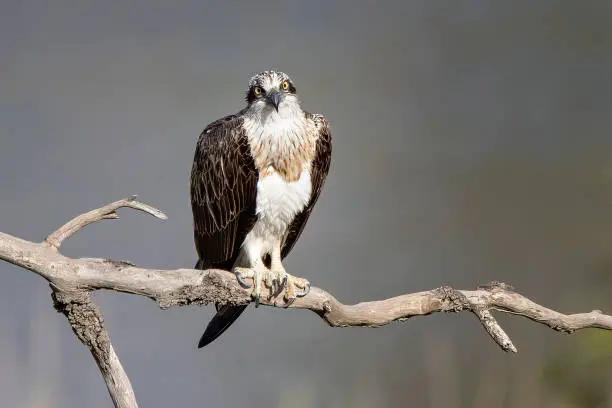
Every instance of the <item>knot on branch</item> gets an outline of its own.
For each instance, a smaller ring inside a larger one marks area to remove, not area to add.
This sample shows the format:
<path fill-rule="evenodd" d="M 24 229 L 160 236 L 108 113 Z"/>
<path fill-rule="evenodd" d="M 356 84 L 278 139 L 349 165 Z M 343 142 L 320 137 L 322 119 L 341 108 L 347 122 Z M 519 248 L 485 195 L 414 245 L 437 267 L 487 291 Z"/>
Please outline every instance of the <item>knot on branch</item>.
<path fill-rule="evenodd" d="M 136 265 L 130 261 L 122 260 L 104 259 L 103 261 L 115 267 L 119 270 L 122 270 L 123 268 L 130 267 L 135 267 Z"/>
<path fill-rule="evenodd" d="M 486 284 L 480 285 L 477 286 L 477 289 L 485 290 L 490 291 L 500 290 L 512 292 L 516 289 L 511 285 L 507 283 L 500 281 L 495 281 L 495 280 Z"/>
<path fill-rule="evenodd" d="M 55 309 L 66 316 L 71 326 L 73 331 L 82 343 L 89 347 L 89 348 L 98 361 L 100 367 L 103 372 L 108 372 L 109 368 L 108 364 L 109 358 L 110 342 L 108 334 L 104 327 L 104 322 L 102 314 L 92 301 L 89 293 L 81 291 L 68 292 L 57 289 L 52 286 L 52 297 Z"/>
<path fill-rule="evenodd" d="M 570 334 L 574 333 L 575 329 L 571 327 L 565 322 L 561 320 L 555 319 L 551 319 L 550 323 L 550 327 L 554 330 L 561 333 L 566 334 Z"/>
<path fill-rule="evenodd" d="M 234 284 L 234 275 L 230 273 L 225 274 L 211 273 L 207 271 L 201 271 L 202 278 L 198 285 L 185 285 L 176 290 L 170 291 L 157 298 L 157 302 L 160 308 L 165 309 L 174 306 L 180 306 L 192 304 L 205 305 L 212 303 L 230 304 L 234 305 L 251 303 L 251 296 L 249 291 L 241 288 Z"/>
<path fill-rule="evenodd" d="M 449 286 L 443 286 L 435 290 L 436 295 L 438 296 L 441 303 L 440 311 L 449 312 L 460 312 L 464 310 L 472 310 L 472 306 L 469 301 L 467 297 L 461 292 L 456 290 Z"/>

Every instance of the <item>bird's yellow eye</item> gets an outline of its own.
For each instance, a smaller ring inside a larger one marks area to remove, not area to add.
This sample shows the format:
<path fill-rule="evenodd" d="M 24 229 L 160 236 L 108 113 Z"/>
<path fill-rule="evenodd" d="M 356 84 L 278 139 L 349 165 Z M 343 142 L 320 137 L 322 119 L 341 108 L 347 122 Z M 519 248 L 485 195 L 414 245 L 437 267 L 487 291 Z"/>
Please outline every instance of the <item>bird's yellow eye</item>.
<path fill-rule="evenodd" d="M 288 90 L 289 88 L 289 82 L 287 81 L 285 81 L 281 83 L 281 89 L 284 90 Z"/>
<path fill-rule="evenodd" d="M 254 88 L 254 93 L 256 96 L 260 96 L 263 92 L 261 88 L 261 87 L 258 86 Z"/>

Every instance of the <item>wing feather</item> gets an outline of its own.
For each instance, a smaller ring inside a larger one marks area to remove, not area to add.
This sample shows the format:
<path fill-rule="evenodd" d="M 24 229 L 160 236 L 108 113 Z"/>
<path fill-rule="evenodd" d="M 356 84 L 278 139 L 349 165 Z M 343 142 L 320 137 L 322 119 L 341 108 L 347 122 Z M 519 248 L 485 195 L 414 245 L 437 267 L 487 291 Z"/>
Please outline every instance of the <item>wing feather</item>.
<path fill-rule="evenodd" d="M 217 267 L 228 270 L 235 261 L 244 238 L 255 222 L 255 206 L 258 175 L 241 119 L 238 115 L 232 115 L 214 122 L 207 126 L 201 134 L 197 144 L 191 175 L 191 201 L 194 225 L 194 236 L 197 252 L 204 268 Z"/>

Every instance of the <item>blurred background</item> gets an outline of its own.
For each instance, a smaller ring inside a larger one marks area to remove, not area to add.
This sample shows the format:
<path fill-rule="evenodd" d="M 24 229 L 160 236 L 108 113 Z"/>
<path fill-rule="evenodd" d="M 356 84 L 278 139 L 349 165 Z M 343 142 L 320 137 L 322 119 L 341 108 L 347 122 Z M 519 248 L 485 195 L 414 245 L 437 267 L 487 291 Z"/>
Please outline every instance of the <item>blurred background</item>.
<path fill-rule="evenodd" d="M 468 289 L 493 280 L 504 280 L 532 299 L 566 313 L 612 308 L 612 3 L 601 1 L 449 1 L 426 2 L 278 1 L 274 2 L 4 0 L 0 7 L 0 231 L 38 242 L 62 223 L 84 211 L 136 193 L 168 214 L 166 223 L 124 209 L 121 221 L 93 225 L 66 242 L 63 251 L 68 256 L 125 259 L 145 267 L 175 268 L 195 265 L 188 188 L 192 157 L 198 135 L 207 123 L 241 108 L 250 75 L 271 67 L 292 75 L 305 109 L 326 114 L 333 126 L 334 156 L 328 183 L 301 239 L 285 263 L 288 270 L 326 289 L 348 304 L 446 285 Z M 612 407 L 612 334 L 590 330 L 567 337 L 516 316 L 498 316 L 520 350 L 516 356 L 502 353 L 470 314 L 434 315 L 376 329 L 330 329 L 312 312 L 251 308 L 222 338 L 199 352 L 195 345 L 214 309 L 193 307 L 161 311 L 148 299 L 116 293 L 96 293 L 115 347 L 131 378 L 141 407 L 551 407 Z M 5 263 L 0 264 L 0 394 L 3 407 L 51 408 L 106 407 L 111 405 L 104 383 L 87 349 L 75 339 L 64 317 L 53 310 L 45 280 Z"/>

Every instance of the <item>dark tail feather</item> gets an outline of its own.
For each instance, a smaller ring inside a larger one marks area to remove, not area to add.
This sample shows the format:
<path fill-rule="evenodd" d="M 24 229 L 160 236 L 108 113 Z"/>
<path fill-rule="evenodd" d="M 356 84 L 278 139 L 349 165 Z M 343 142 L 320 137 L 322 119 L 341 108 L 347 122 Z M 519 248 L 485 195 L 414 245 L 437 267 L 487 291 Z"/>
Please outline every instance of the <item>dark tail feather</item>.
<path fill-rule="evenodd" d="M 217 308 L 217 313 L 208 324 L 205 331 L 199 341 L 198 348 L 201 348 L 209 344 L 217 338 L 234 323 L 246 308 L 248 305 L 225 305 Z"/>
<path fill-rule="evenodd" d="M 201 337 L 198 344 L 198 348 L 201 348 L 209 344 L 217 338 L 235 322 L 248 305 L 240 305 L 236 306 L 232 305 L 228 305 L 220 306 L 216 304 L 217 313 L 208 324 L 203 335 Z M 194 269 L 205 269 L 208 267 L 199 259 Z M 231 265 L 221 265 L 220 268 L 225 269 L 231 267 Z"/>

